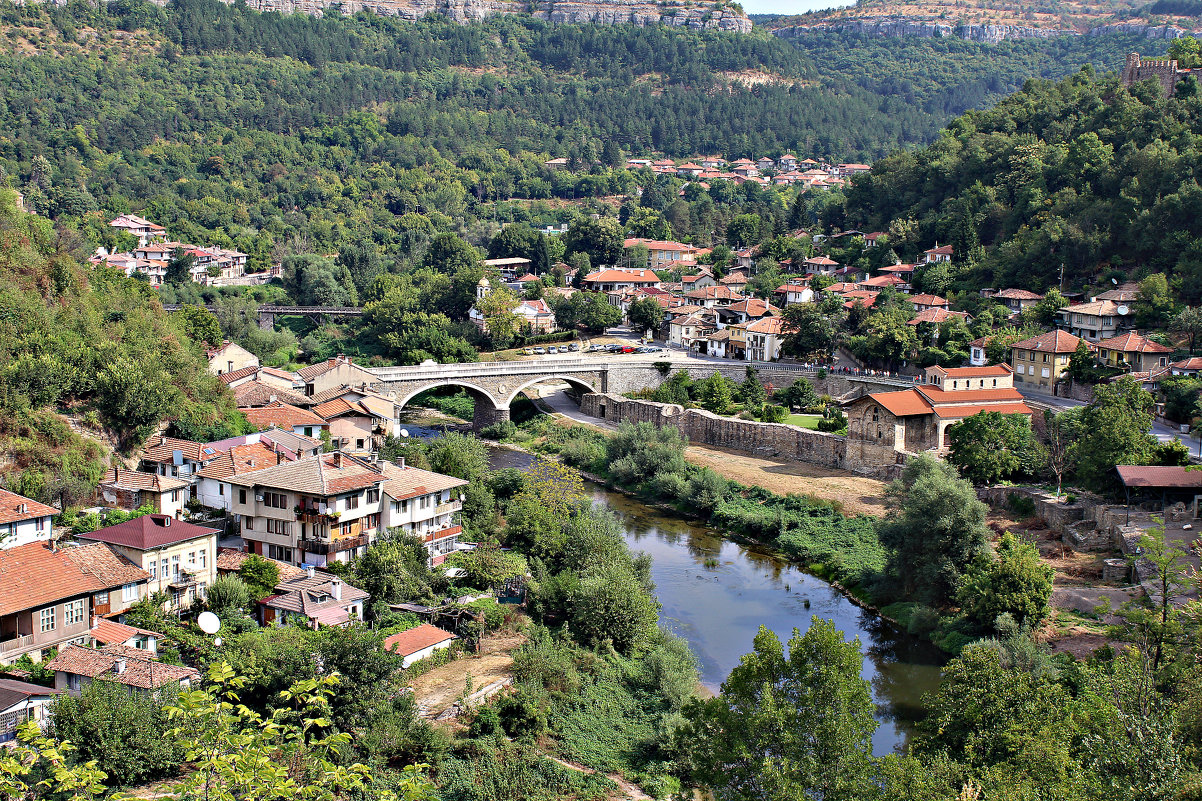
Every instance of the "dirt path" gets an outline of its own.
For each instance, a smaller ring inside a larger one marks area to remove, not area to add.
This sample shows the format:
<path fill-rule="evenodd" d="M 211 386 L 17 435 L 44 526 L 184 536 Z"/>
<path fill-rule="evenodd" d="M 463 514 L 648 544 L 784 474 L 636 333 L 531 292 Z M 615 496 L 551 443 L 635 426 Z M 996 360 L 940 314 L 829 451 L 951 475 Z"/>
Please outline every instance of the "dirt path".
<path fill-rule="evenodd" d="M 880 516 L 885 514 L 884 492 L 887 482 L 845 471 L 789 460 L 759 457 L 735 451 L 705 446 L 688 446 L 685 451 L 686 458 L 694 464 L 711 468 L 725 477 L 746 485 L 757 485 L 778 494 L 799 493 L 841 503 L 846 514 Z"/>
<path fill-rule="evenodd" d="M 523 634 L 503 633 L 485 638 L 479 654 L 460 658 L 420 676 L 408 684 L 414 694 L 414 699 L 422 715 L 433 718 L 448 708 L 463 695 L 470 675 L 473 690 L 479 690 L 487 685 L 510 676 L 512 653 L 527 640 Z"/>
<path fill-rule="evenodd" d="M 631 799 L 635 801 L 653 801 L 652 797 L 643 792 L 638 786 L 626 780 L 618 774 L 603 774 L 617 785 L 622 798 Z M 548 754 L 543 754 L 549 759 L 566 768 L 591 775 L 599 772 L 591 768 L 564 760 L 558 757 Z"/>

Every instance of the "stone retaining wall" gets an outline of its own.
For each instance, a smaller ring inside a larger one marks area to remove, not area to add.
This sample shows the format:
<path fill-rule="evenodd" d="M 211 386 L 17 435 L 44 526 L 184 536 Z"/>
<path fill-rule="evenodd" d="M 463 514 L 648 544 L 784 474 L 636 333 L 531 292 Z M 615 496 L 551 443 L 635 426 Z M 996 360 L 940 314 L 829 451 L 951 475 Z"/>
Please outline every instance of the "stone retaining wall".
<path fill-rule="evenodd" d="M 1034 501 L 1035 514 L 1047 524 L 1049 528 L 1064 536 L 1072 525 L 1087 518 L 1093 519 L 1096 505 L 1100 504 L 1100 499 L 1088 493 L 1074 493 L 1078 496 L 1074 504 L 1063 503 L 1065 493 L 1061 493 L 1061 501 L 1057 500 L 1054 493 L 1038 487 L 1022 486 L 992 486 L 978 489 L 978 497 L 993 507 L 1008 507 L 1010 495 Z"/>
<path fill-rule="evenodd" d="M 785 424 L 764 423 L 720 416 L 703 410 L 685 409 L 679 405 L 629 399 L 611 394 L 591 393 L 583 396 L 581 406 L 582 413 L 612 422 L 648 422 L 658 427 L 674 427 L 691 443 L 742 451 L 759 456 L 787 458 L 831 468 L 875 472 L 890 469 L 904 460 L 904 455 L 887 448 L 850 448 L 846 437 Z"/>

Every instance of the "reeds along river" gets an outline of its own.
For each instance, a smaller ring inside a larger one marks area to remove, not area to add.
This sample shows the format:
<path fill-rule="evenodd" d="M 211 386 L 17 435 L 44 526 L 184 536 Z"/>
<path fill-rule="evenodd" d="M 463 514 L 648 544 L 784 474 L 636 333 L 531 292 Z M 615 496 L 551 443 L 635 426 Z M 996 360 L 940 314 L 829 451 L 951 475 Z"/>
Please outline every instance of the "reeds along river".
<path fill-rule="evenodd" d="M 590 484 L 595 502 L 609 507 L 621 520 L 630 549 L 651 554 L 662 626 L 687 640 L 698 659 L 702 683 L 714 693 L 748 650 L 760 626 L 766 626 L 786 642 L 795 628 L 805 632 L 813 616 L 832 619 L 849 640 L 859 637 L 864 658 L 861 675 L 871 684 L 879 725 L 872 742 L 877 755 L 891 752 L 904 744 L 913 722 L 922 714 L 922 694 L 937 687 L 943 656 L 933 646 L 896 630 L 871 612 L 861 609 L 827 583 L 770 554 L 723 539 L 710 529 L 665 515 L 633 499 Z M 532 458 L 519 451 L 492 449 L 493 468 L 526 466 Z"/>

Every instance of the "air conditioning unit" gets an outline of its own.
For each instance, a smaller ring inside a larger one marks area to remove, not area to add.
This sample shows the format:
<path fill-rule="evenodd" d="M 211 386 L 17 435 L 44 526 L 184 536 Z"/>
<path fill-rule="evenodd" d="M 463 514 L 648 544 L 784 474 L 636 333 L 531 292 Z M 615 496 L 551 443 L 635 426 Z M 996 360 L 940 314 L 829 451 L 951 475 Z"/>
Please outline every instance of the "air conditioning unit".
<path fill-rule="evenodd" d="M 256 494 L 255 498 L 257 502 L 261 502 L 265 500 L 264 495 L 260 494 Z"/>

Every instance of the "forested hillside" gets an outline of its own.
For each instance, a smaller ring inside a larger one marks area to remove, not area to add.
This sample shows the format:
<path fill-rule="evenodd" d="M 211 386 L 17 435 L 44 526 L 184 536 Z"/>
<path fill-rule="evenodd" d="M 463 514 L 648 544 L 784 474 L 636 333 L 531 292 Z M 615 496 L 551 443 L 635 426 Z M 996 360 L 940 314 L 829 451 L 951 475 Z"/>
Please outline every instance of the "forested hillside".
<path fill-rule="evenodd" d="M 0 471 L 7 488 L 42 501 L 76 503 L 88 496 L 108 463 L 110 448 L 137 444 L 166 418 L 174 433 L 208 440 L 242 433 L 245 424 L 223 384 L 208 372 L 200 341 L 221 339 L 215 324 L 205 326 L 206 315 L 165 315 L 149 286 L 111 270 L 86 268 L 81 259 L 89 255 L 87 243 L 75 230 L 55 229 L 49 222 L 18 210 L 13 192 L 0 189 L 0 453 L 5 454 Z"/>
<path fill-rule="evenodd" d="M 722 153 L 729 158 L 786 152 L 838 161 L 866 160 L 928 141 L 952 113 L 986 103 L 1019 83 L 1030 70 L 1049 76 L 1071 72 L 1084 60 L 1116 65 L 1125 47 L 1117 38 L 1101 43 L 1031 43 L 993 53 L 974 45 L 860 43 L 849 50 L 833 39 L 802 51 L 775 37 L 635 26 L 556 26 L 521 17 L 464 26 L 433 16 L 416 23 L 367 15 L 325 18 L 259 14 L 212 0 L 176 0 L 164 9 L 140 0 L 127 0 L 94 9 L 87 5 L 0 7 L 5 46 L 0 54 L 0 164 L 34 210 L 54 218 L 139 211 L 167 226 L 173 237 L 239 248 L 260 268 L 279 258 L 289 242 L 329 253 L 348 241 L 372 240 L 400 257 L 437 231 L 457 231 L 479 244 L 498 223 L 528 218 L 528 201 L 598 197 L 631 193 L 635 178 L 621 166 L 623 155 Z M 549 174 L 542 163 L 557 155 L 594 168 Z"/>
<path fill-rule="evenodd" d="M 889 231 L 952 244 L 966 259 L 959 273 L 951 277 L 952 288 L 1019 287 L 1040 290 L 1057 283 L 1063 266 L 1066 287 L 1081 287 L 1109 279 L 1164 271 L 1179 283 L 1182 297 L 1192 303 L 1202 297 L 1202 146 L 1202 100 L 1190 84 L 1174 98 L 1166 101 L 1150 83 L 1139 84 L 1130 93 L 1115 79 L 1084 71 L 1060 83 L 1030 81 L 1022 91 L 988 111 L 972 112 L 956 120 L 931 147 L 896 154 L 878 162 L 871 173 L 856 179 L 847 194 L 845 226 Z"/>

